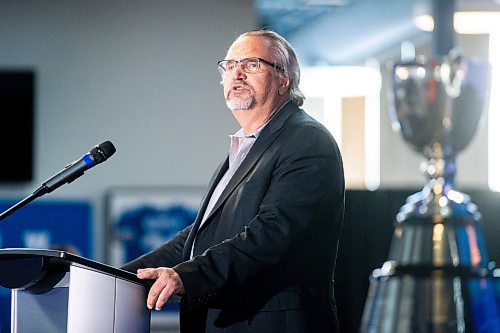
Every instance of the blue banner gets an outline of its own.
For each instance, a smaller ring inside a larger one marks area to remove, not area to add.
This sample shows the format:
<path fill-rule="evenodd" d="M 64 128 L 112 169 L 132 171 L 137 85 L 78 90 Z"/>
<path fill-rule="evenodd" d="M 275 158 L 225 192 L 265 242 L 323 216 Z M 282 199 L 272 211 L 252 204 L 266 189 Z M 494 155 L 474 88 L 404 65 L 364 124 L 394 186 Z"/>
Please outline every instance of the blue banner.
<path fill-rule="evenodd" d="M 93 258 L 92 237 L 92 211 L 89 203 L 80 201 L 40 201 L 28 205 L 0 222 L 0 248 L 37 248 L 62 250 L 80 255 L 89 258 Z M 10 332 L 10 290 L 0 287 L 0 332 Z M 0 211 L 4 211 L 17 202 L 3 199 L 0 203 Z"/>

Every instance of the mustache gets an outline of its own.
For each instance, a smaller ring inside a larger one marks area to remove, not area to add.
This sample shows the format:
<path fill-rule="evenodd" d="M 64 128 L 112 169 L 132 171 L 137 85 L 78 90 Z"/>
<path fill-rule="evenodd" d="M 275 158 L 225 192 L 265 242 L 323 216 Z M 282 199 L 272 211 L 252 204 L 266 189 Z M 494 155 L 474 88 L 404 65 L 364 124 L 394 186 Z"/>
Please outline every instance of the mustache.
<path fill-rule="evenodd" d="M 241 86 L 245 88 L 252 89 L 253 89 L 253 86 L 251 84 L 244 82 L 240 80 L 233 80 L 230 85 L 231 89 L 232 88 L 236 86 Z"/>
<path fill-rule="evenodd" d="M 227 99 L 229 98 L 229 94 L 232 92 L 235 87 L 242 87 L 247 89 L 253 92 L 254 90 L 252 85 L 241 80 L 232 80 L 229 84 L 229 89 L 227 89 L 227 92 L 225 98 Z"/>

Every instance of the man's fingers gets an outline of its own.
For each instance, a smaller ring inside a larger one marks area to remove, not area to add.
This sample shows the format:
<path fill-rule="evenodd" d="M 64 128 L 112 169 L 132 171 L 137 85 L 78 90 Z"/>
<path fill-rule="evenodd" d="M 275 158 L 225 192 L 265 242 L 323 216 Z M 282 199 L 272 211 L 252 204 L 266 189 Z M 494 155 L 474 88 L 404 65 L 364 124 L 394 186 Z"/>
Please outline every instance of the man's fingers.
<path fill-rule="evenodd" d="M 168 283 L 163 289 L 159 295 L 156 302 L 155 307 L 155 308 L 157 311 L 161 310 L 164 305 L 165 305 L 172 295 L 173 291 L 173 289 Z"/>
<path fill-rule="evenodd" d="M 165 304 L 169 299 L 173 292 L 172 286 L 166 281 L 159 279 L 153 285 L 150 289 L 148 294 L 147 305 L 149 309 L 153 309 L 160 310 Z"/>
<path fill-rule="evenodd" d="M 146 269 L 138 269 L 137 272 L 137 277 L 140 279 L 157 279 L 159 276 L 159 272 L 157 269 L 153 269 L 150 268 Z"/>
<path fill-rule="evenodd" d="M 158 280 L 152 285 L 148 294 L 147 302 L 147 306 L 149 309 L 153 309 L 161 292 L 163 288 L 163 287 Z"/>
<path fill-rule="evenodd" d="M 137 270 L 137 276 L 141 279 L 152 279 L 156 280 L 150 289 L 147 299 L 147 307 L 150 309 L 160 310 L 174 293 L 184 294 L 184 288 L 181 280 L 178 274 L 172 268 L 159 267 L 161 268 L 149 268 Z"/>

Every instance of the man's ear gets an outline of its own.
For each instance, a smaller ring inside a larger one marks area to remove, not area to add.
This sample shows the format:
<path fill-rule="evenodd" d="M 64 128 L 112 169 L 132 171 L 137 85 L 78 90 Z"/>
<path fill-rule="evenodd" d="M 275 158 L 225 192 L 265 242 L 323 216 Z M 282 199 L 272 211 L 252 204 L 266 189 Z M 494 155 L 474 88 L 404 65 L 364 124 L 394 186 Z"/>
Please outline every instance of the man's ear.
<path fill-rule="evenodd" d="M 280 95 L 284 95 L 289 89 L 290 84 L 290 80 L 288 76 L 282 73 L 280 75 L 280 80 L 279 93 Z"/>

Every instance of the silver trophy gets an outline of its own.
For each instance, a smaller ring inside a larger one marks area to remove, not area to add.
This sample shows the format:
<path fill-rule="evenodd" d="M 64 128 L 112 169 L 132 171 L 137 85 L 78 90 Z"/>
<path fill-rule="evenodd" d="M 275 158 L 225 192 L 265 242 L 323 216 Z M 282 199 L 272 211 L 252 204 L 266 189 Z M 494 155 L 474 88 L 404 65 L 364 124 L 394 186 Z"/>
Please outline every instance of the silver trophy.
<path fill-rule="evenodd" d="M 360 332 L 367 333 L 383 332 L 388 333 L 421 332 L 447 333 L 452 332 L 500 332 L 500 287 L 495 276 L 497 271 L 490 267 L 481 226 L 481 215 L 468 196 L 454 188 L 454 179 L 456 171 L 456 155 L 466 147 L 473 137 L 484 109 L 489 85 L 489 66 L 485 63 L 465 59 L 453 49 L 444 59 L 431 59 L 421 58 L 395 64 L 392 68 L 394 105 L 392 116 L 393 125 L 399 128 L 406 142 L 426 157 L 423 169 L 427 179 L 423 190 L 410 196 L 396 217 L 396 225 L 388 259 L 381 268 L 373 272 Z"/>

